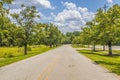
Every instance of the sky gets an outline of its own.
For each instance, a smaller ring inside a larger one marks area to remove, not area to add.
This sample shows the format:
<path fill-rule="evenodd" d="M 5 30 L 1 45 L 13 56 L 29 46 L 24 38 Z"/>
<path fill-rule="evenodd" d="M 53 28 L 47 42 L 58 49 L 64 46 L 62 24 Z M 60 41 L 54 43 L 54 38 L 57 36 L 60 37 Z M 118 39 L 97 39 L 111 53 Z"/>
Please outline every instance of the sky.
<path fill-rule="evenodd" d="M 40 17 L 39 19 L 35 19 L 39 22 L 44 23 L 52 23 L 58 26 L 58 27 L 63 33 L 76 31 L 80 31 L 81 29 L 85 24 L 87 22 L 93 19 L 94 19 L 96 11 L 98 10 L 96 9 L 103 8 L 104 5 L 107 5 L 108 8 L 115 4 L 120 4 L 120 0 L 15 0 L 10 7 L 11 9 L 10 8 L 10 13 L 18 13 L 22 10 L 21 9 L 20 5 L 23 4 L 27 5 L 28 6 L 36 6 L 37 9 L 39 13 Z"/>

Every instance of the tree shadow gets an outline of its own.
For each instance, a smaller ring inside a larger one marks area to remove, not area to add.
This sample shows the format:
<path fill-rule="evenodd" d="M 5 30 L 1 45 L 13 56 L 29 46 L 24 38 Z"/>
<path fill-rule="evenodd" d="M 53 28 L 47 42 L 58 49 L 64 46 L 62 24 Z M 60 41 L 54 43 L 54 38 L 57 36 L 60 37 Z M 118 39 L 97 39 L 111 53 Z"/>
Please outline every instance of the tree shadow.
<path fill-rule="evenodd" d="M 95 64 L 99 64 L 112 66 L 115 67 L 110 69 L 112 73 L 116 73 L 116 74 L 120 75 L 120 63 L 115 63 L 102 61 L 95 61 Z"/>
<path fill-rule="evenodd" d="M 116 54 L 115 52 L 115 54 L 113 53 L 112 55 L 104 54 L 101 56 L 112 57 L 114 58 L 115 57 L 120 57 L 120 54 Z"/>
<path fill-rule="evenodd" d="M 100 52 L 101 51 L 94 51 L 94 52 L 92 51 L 87 52 L 89 51 L 83 51 L 80 53 L 85 54 L 90 54 L 94 55 L 103 56 L 103 54 L 99 54 L 95 52 Z"/>
<path fill-rule="evenodd" d="M 90 52 L 86 51 L 82 51 L 81 53 L 85 54 L 89 54 L 101 56 L 110 57 L 114 57 L 112 58 L 116 57 L 120 57 L 120 54 L 114 53 L 111 55 L 110 55 L 107 53 L 102 54 L 104 52 L 101 50 L 97 51 L 88 51 Z M 101 51 L 101 54 L 98 54 L 100 53 Z M 99 53 L 97 53 L 98 51 Z"/>
<path fill-rule="evenodd" d="M 113 52 L 113 55 L 109 56 L 107 53 L 101 54 L 104 52 L 102 51 L 93 52 L 89 51 L 81 51 L 81 53 L 86 55 L 89 54 L 90 55 L 91 54 L 93 56 L 99 56 L 99 58 L 102 58 L 95 61 L 94 60 L 94 64 L 99 65 L 97 64 L 105 65 L 105 67 L 106 67 L 111 71 L 109 72 L 115 73 L 119 75 L 120 75 L 120 62 L 114 62 L 116 61 L 112 62 L 113 61 L 109 62 L 111 61 L 106 61 L 107 59 L 111 59 L 115 60 L 112 58 L 119 58 L 120 56 L 120 54 L 115 54 L 118 52 Z M 104 59 L 105 57 L 105 61 Z"/>

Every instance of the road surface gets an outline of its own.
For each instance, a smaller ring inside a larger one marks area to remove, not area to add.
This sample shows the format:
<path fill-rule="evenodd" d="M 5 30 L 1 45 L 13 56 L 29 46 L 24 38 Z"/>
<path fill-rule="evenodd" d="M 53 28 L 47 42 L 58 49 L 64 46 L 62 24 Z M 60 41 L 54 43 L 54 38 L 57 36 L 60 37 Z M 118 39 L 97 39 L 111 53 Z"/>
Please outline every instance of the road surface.
<path fill-rule="evenodd" d="M 42 54 L 26 59 L 12 64 L 4 67 L 0 68 L 0 80 L 120 80 L 120 78 L 114 74 L 109 72 L 103 68 L 98 65 L 94 64 L 94 62 L 93 62 L 84 56 L 75 51 L 70 45 L 64 45 L 60 47 Z"/>

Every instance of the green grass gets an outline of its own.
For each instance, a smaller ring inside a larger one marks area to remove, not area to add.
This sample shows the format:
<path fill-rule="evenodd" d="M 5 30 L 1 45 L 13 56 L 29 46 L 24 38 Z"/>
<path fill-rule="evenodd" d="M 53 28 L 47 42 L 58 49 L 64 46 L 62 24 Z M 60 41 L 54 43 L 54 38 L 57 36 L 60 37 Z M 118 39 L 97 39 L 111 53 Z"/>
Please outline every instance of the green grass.
<path fill-rule="evenodd" d="M 120 57 L 119 54 L 120 56 L 120 51 L 113 51 L 114 54 L 116 54 L 118 55 L 110 56 L 107 55 L 108 51 L 104 51 L 92 52 L 89 50 L 79 50 L 77 51 L 91 59 L 92 60 L 97 64 L 99 64 L 103 66 L 112 72 L 117 74 L 120 75 Z"/>
<path fill-rule="evenodd" d="M 11 48 L 3 47 L 5 48 L 0 48 L 0 67 L 13 63 L 27 58 L 34 56 L 38 54 L 40 54 L 49 50 L 54 49 L 46 46 L 41 45 L 43 46 L 40 46 L 31 48 L 32 50 L 27 52 L 29 53 L 26 55 L 23 54 L 23 48 L 20 48 L 20 52 L 19 49 L 16 47 Z M 4 55 L 8 55 L 9 53 L 9 56 L 6 56 Z"/>
<path fill-rule="evenodd" d="M 83 45 L 79 45 L 73 44 L 72 47 L 75 48 L 88 48 L 88 46 Z"/>

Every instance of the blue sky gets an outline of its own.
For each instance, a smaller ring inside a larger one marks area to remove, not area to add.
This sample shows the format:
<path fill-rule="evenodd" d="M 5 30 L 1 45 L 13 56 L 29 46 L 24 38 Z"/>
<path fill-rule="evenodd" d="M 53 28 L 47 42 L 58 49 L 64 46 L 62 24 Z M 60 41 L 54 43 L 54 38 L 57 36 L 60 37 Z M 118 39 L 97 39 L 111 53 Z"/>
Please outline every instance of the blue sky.
<path fill-rule="evenodd" d="M 20 5 L 23 4 L 30 6 L 36 6 L 40 16 L 41 16 L 40 19 L 36 19 L 38 22 L 53 23 L 57 25 L 58 25 L 58 27 L 63 33 L 76 31 L 80 31 L 81 27 L 88 21 L 92 20 L 93 19 L 98 8 L 102 8 L 105 4 L 109 7 L 115 4 L 120 4 L 120 0 L 15 0 L 10 7 L 11 7 L 10 12 L 13 13 L 19 13 L 21 10 Z"/>

